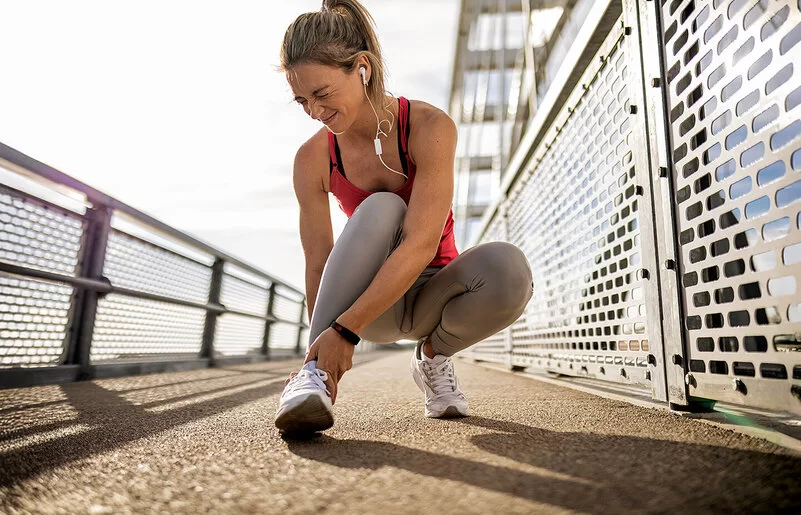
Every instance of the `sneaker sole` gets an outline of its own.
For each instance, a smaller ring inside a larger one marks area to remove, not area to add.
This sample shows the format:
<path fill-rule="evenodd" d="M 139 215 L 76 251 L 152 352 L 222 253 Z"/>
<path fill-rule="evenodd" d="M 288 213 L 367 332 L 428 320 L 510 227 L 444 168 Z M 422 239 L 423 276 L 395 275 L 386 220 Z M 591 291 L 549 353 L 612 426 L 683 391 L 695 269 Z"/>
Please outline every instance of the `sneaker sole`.
<path fill-rule="evenodd" d="M 275 422 L 275 426 L 283 433 L 309 433 L 326 430 L 332 427 L 334 422 L 333 415 L 318 396 L 311 396 L 299 404 L 276 417 Z"/>
<path fill-rule="evenodd" d="M 431 412 L 426 413 L 426 416 L 430 418 L 463 418 L 469 416 L 467 412 L 462 412 L 458 407 L 454 406 L 448 406 L 442 413 L 438 414 Z"/>

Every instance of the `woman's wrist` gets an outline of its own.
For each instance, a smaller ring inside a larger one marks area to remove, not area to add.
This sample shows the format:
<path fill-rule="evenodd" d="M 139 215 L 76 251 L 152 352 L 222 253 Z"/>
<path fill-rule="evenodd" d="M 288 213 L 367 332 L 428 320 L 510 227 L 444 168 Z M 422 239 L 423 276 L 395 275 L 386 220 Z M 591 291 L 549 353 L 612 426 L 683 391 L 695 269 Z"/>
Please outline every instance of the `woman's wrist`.
<path fill-rule="evenodd" d="M 329 327 L 333 329 L 342 337 L 347 341 L 355 346 L 360 342 L 361 338 L 354 332 L 335 320 L 331 323 Z"/>
<path fill-rule="evenodd" d="M 360 316 L 356 313 L 353 312 L 353 307 L 351 309 L 345 312 L 335 319 L 336 322 L 347 328 L 357 334 L 360 334 L 364 327 L 364 325 L 359 322 Z"/>

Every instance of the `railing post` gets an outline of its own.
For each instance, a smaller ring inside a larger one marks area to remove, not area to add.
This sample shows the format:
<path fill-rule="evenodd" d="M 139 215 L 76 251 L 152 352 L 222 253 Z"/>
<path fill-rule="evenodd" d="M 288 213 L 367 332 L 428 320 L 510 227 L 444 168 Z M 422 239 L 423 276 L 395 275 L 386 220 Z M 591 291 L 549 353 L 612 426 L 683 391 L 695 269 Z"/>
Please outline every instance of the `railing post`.
<path fill-rule="evenodd" d="M 301 353 L 303 329 L 302 325 L 298 327 L 298 333 L 295 350 L 295 355 L 300 355 Z M 301 302 L 301 306 L 299 318 L 299 321 L 301 324 L 303 323 L 304 313 L 306 309 L 306 300 L 305 296 Z"/>
<path fill-rule="evenodd" d="M 98 301 L 104 294 L 91 290 L 78 288 L 73 296 L 72 311 L 68 324 L 67 335 L 67 348 L 65 364 L 79 365 L 78 380 L 85 379 L 89 377 L 90 351 L 93 337 Z M 103 275 L 103 271 L 108 240 L 111 228 L 112 209 L 105 206 L 97 206 L 86 211 L 87 226 L 83 236 L 81 247 L 81 256 L 77 269 L 78 277 L 99 280 L 106 280 Z"/>
<path fill-rule="evenodd" d="M 200 358 L 208 358 L 210 366 L 214 363 L 214 342 L 218 313 L 213 311 L 207 311 L 206 316 L 200 352 Z M 224 271 L 224 259 L 216 258 L 212 268 L 212 273 L 208 300 L 208 304 L 215 305 L 220 305 L 222 283 Z"/>
<path fill-rule="evenodd" d="M 267 318 L 265 325 L 262 347 L 261 353 L 269 359 L 270 355 L 270 350 L 269 345 L 271 329 L 273 322 L 274 315 L 273 313 L 276 285 L 274 282 L 270 284 L 269 295 L 266 314 Z"/>
<path fill-rule="evenodd" d="M 651 235 L 642 234 L 643 245 L 653 249 L 652 276 L 646 283 L 653 283 L 646 293 L 651 293 L 652 302 L 648 309 L 658 319 L 653 324 L 656 338 L 651 339 L 648 369 L 652 374 L 652 395 L 654 399 L 668 402 L 670 406 L 678 409 L 689 402 L 685 380 L 685 359 L 682 306 L 677 263 L 680 249 L 674 220 L 675 216 L 671 198 L 673 180 L 670 176 L 670 130 L 667 97 L 667 72 L 660 47 L 663 43 L 659 19 L 660 3 L 626 0 L 623 5 L 631 20 L 637 20 L 633 27 L 636 32 L 631 48 L 641 66 L 631 70 L 639 83 L 634 103 L 643 103 L 645 116 L 634 134 L 647 137 L 640 156 L 647 161 L 650 168 L 649 181 L 643 184 L 649 192 L 641 210 L 652 214 L 653 230 Z"/>

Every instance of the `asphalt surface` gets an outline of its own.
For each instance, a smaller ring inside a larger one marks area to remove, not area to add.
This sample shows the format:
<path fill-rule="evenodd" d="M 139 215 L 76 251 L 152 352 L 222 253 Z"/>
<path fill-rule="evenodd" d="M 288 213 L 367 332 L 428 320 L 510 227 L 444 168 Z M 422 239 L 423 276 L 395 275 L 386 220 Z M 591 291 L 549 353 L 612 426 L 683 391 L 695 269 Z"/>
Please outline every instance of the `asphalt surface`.
<path fill-rule="evenodd" d="M 656 409 L 644 408 L 456 360 L 457 373 L 471 404 L 472 417 L 437 421 L 423 417 L 423 398 L 410 377 L 407 352 L 380 352 L 357 356 L 360 362 L 344 377 L 335 409 L 336 425 L 322 436 L 303 441 L 282 440 L 272 422 L 285 376 L 301 362 L 281 362 L 0 391 L 0 513 L 320 513 L 482 513 L 801 512 L 801 459 L 773 444 Z"/>

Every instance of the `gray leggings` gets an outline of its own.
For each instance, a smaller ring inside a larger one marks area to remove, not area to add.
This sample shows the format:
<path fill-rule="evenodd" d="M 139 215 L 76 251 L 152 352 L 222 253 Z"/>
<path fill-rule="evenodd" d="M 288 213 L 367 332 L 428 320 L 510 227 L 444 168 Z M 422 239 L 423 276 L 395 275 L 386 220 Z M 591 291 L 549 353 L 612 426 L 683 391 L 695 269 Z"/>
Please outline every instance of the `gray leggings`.
<path fill-rule="evenodd" d="M 398 301 L 363 330 L 359 336 L 374 343 L 390 343 L 403 339 L 416 340 L 431 334 L 431 342 L 436 353 L 449 356 L 487 338 L 510 325 L 521 316 L 534 291 L 531 270 L 524 253 L 514 245 L 504 242 L 490 242 L 468 249 L 445 266 L 426 267 L 411 287 Z M 339 316 L 351 306 L 367 288 L 388 257 L 400 243 L 402 226 L 407 207 L 404 201 L 394 193 L 376 192 L 363 201 L 350 218 L 330 254 L 325 265 L 310 325 L 309 345 Z"/>

